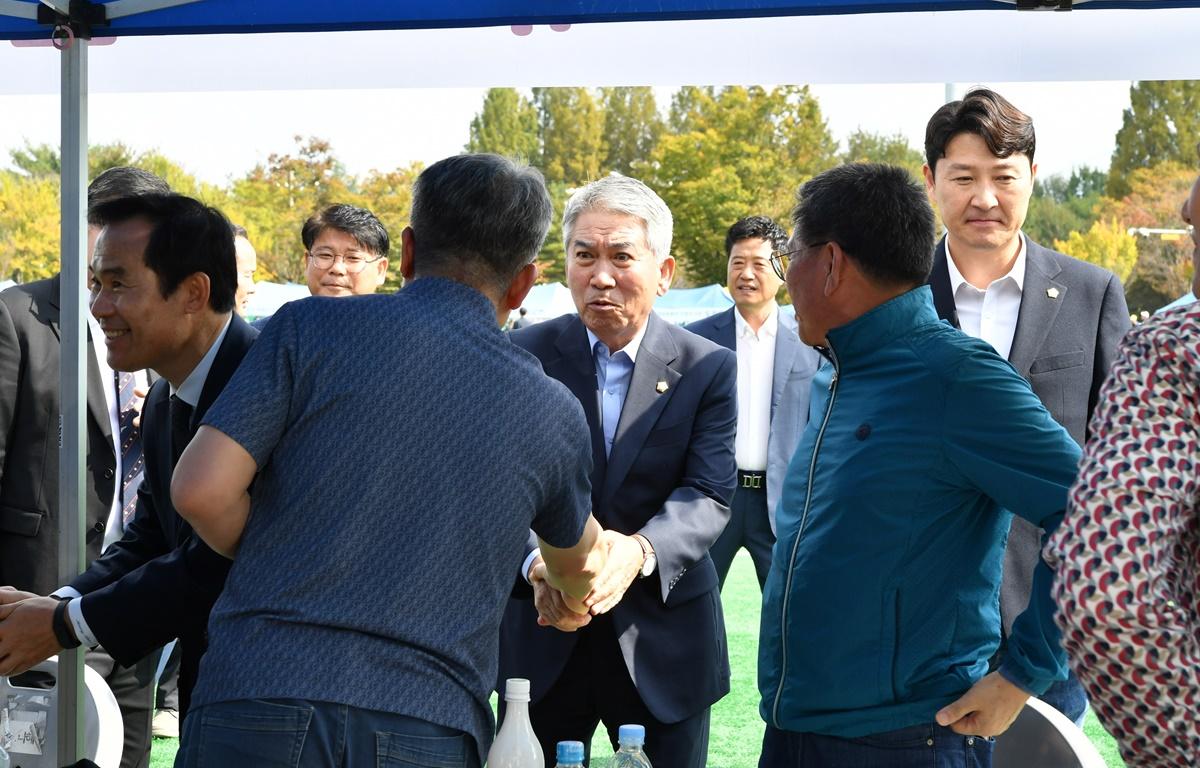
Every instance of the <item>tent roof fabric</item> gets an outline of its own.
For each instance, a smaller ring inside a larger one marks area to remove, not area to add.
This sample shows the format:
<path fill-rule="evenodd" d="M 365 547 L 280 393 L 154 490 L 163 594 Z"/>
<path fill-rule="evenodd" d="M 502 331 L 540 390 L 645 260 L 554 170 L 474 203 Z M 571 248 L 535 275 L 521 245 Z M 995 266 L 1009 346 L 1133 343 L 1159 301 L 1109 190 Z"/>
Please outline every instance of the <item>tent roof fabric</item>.
<path fill-rule="evenodd" d="M 600 4 L 589 0 L 459 0 L 453 3 L 422 0 L 356 0 L 350 3 L 332 3 L 313 0 L 202 0 L 175 7 L 124 16 L 94 30 L 95 34 L 109 36 L 293 32 L 438 28 L 603 22 L 733 18 L 921 11 L 1004 10 L 1015 12 L 1014 2 L 1002 0 L 625 0 Z M 1107 8 L 1175 8 L 1200 5 L 1200 0 L 1075 0 L 1076 10 Z M 33 21 L 0 14 L 0 39 L 39 39 L 47 37 L 47 28 Z M 37 6 L 37 0 L 11 0 L 2 7 Z"/>

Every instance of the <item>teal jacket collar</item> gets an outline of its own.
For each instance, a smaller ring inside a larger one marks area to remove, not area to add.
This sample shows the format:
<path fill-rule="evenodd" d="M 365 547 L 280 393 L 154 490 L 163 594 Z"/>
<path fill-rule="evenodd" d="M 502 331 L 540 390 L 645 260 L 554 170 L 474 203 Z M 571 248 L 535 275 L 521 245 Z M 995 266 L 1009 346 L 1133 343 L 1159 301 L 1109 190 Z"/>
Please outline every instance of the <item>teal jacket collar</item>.
<path fill-rule="evenodd" d="M 827 335 L 830 346 L 841 364 L 853 361 L 910 334 L 916 328 L 940 321 L 934 305 L 932 292 L 928 285 L 921 285 L 882 304 L 846 324 L 830 330 Z"/>

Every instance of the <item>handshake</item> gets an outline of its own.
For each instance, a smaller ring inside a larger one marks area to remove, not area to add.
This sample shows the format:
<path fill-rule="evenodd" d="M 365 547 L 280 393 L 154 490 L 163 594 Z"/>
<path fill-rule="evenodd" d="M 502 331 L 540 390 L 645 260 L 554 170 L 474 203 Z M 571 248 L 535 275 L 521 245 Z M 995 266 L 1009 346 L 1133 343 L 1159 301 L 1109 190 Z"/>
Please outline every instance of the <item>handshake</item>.
<path fill-rule="evenodd" d="M 534 592 L 534 602 L 539 614 L 538 625 L 553 627 L 562 631 L 573 632 L 589 623 L 592 616 L 606 613 L 619 603 L 628 588 L 641 572 L 646 558 L 646 551 L 636 536 L 629 536 L 610 530 L 601 530 L 597 537 L 577 578 L 565 579 L 547 566 L 542 557 L 535 557 L 527 575 Z"/>

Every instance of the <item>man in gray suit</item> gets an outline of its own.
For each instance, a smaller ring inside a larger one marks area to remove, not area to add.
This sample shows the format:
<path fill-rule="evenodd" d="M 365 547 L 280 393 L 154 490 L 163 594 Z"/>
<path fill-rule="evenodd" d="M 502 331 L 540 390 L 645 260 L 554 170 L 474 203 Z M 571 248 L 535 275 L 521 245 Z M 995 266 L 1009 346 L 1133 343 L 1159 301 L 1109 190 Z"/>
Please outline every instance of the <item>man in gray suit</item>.
<path fill-rule="evenodd" d="M 731 503 L 731 516 L 728 525 L 710 550 L 722 587 L 736 552 L 744 546 L 752 557 L 761 589 L 766 580 L 775 538 L 774 512 L 781 495 L 785 471 L 807 422 L 810 382 L 820 362 L 815 350 L 800 343 L 793 316 L 781 313 L 775 298 L 783 283 L 770 264 L 771 252 L 784 249 L 788 236 L 773 220 L 762 216 L 751 216 L 737 221 L 726 234 L 725 249 L 728 257 L 727 287 L 736 307 L 687 325 L 688 330 L 736 352 L 738 360 L 737 391 L 739 417 L 734 450 L 738 468 L 738 485 Z"/>
<path fill-rule="evenodd" d="M 60 275 L 10 288 L 0 294 L 0 584 L 39 594 L 48 594 L 58 587 L 59 467 L 58 437 L 60 358 Z M 91 328 L 85 353 L 87 369 L 87 456 L 82 500 L 86 517 L 86 550 L 89 563 L 100 556 L 102 548 L 121 538 L 125 521 L 132 513 L 141 461 L 125 450 L 128 466 L 123 468 L 114 440 L 129 417 L 122 416 L 117 381 L 102 352 L 97 357 L 93 338 L 99 330 Z M 148 684 L 154 670 L 150 662 L 137 669 L 121 667 L 102 649 L 88 654 L 87 662 L 105 677 L 120 703 L 126 732 L 122 768 L 148 765 L 152 692 Z M 116 167 L 99 174 L 88 187 L 88 209 L 115 198 L 170 191 L 165 182 L 149 172 L 129 167 Z M 89 222 L 88 259 L 101 228 L 98 222 Z M 142 392 L 148 387 L 144 372 L 140 372 Z"/>
<path fill-rule="evenodd" d="M 1121 282 L 1109 271 L 1040 246 L 1021 233 L 1036 176 L 1034 127 L 1030 118 L 997 93 L 978 88 L 939 109 L 927 123 L 924 174 L 929 193 L 938 205 L 947 233 L 936 249 L 930 283 L 939 315 L 968 334 L 989 342 L 1029 383 L 1049 412 L 1082 447 L 1086 439 L 1089 418 L 1118 344 L 1130 324 Z M 1005 555 L 1001 602 L 1004 635 L 1029 602 L 1034 568 L 1038 561 L 1041 530 L 1015 517 Z M 1078 723 L 1082 721 L 1087 698 L 1074 675 L 1065 682 L 1056 684 L 1041 697 Z"/>

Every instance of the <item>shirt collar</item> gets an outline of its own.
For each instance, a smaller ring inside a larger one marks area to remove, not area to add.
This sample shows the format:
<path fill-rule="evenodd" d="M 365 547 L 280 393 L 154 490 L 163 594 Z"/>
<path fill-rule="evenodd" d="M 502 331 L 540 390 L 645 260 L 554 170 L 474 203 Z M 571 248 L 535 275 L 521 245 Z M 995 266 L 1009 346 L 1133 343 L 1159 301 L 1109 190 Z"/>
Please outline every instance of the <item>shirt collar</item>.
<path fill-rule="evenodd" d="M 627 355 L 632 362 L 636 363 L 636 357 L 647 328 L 649 321 L 649 316 L 646 321 L 642 326 L 635 334 L 631 341 L 619 350 Z M 601 340 L 590 329 L 586 329 L 589 342 L 589 351 L 594 350 L 596 343 Z"/>
<path fill-rule="evenodd" d="M 1023 284 L 1025 275 L 1026 255 L 1026 245 L 1023 233 L 1018 234 L 1020 245 L 1016 258 L 1009 272 L 998 280 L 1011 279 L 1019 290 L 1023 292 Z M 952 256 L 948 236 L 945 241 L 948 271 L 953 295 L 956 295 L 961 286 L 968 283 L 961 273 Z"/>
<path fill-rule="evenodd" d="M 774 339 L 777 333 L 779 309 L 777 304 L 773 304 L 770 314 L 756 333 L 742 315 L 739 309 L 735 306 L 734 311 L 736 338 Z"/>
<path fill-rule="evenodd" d="M 227 318 L 222 329 L 206 353 L 178 389 L 171 387 L 171 393 L 194 408 L 198 402 L 208 375 L 220 347 L 232 322 L 232 313 Z"/>

